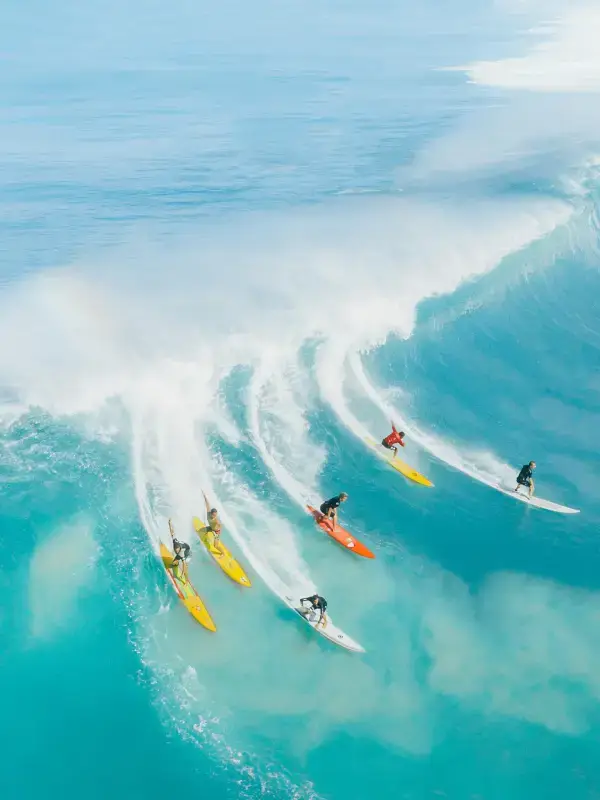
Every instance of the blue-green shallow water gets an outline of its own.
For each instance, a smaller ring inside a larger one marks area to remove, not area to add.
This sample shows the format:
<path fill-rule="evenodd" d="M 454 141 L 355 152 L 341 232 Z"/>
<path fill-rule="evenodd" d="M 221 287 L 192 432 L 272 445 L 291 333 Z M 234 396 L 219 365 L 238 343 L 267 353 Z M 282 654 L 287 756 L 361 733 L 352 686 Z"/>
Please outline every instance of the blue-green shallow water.
<path fill-rule="evenodd" d="M 527 54 L 522 29 L 544 22 L 533 7 L 514 17 L 498 4 L 332 4 L 301 3 L 209 6 L 172 3 L 52 5 L 52 11 L 8 4 L 0 36 L 6 67 L 2 74 L 1 313 L 0 681 L 5 690 L 0 743 L 6 766 L 2 797 L 157 798 L 174 792 L 219 798 L 588 799 L 598 794 L 599 503 L 597 498 L 599 355 L 596 119 L 586 97 L 528 93 L 467 82 L 465 72 L 440 68 Z M 219 626 L 216 635 L 202 630 L 176 601 L 156 556 L 169 516 L 194 549 L 191 576 Z M 201 487 L 222 510 L 228 543 L 253 578 L 250 591 L 230 584 L 196 546 L 188 521 L 202 509 Z M 304 595 L 316 588 L 327 596 L 333 620 L 367 649 L 364 656 L 349 654 L 316 637 L 288 611 L 277 595 Z M 354 558 L 323 536 L 303 511 L 304 503 L 343 489 L 351 495 L 342 519 L 376 554 L 375 562 Z M 392 413 L 409 432 L 405 458 L 435 482 L 433 490 L 410 485 L 371 455 L 360 440 L 366 431 L 382 437 Z M 485 480 L 509 480 L 530 457 L 538 462 L 538 494 L 582 510 L 564 517 L 530 509 L 489 488 Z"/>

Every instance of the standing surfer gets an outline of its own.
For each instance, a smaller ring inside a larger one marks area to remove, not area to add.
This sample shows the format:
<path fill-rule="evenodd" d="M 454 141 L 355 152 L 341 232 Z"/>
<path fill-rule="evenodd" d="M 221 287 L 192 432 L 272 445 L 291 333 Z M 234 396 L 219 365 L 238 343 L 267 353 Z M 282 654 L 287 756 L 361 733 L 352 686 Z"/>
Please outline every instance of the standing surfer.
<path fill-rule="evenodd" d="M 517 485 L 514 491 L 518 492 L 520 486 L 525 486 L 528 490 L 528 496 L 532 497 L 534 490 L 533 472 L 536 467 L 535 461 L 531 461 L 522 467 L 517 477 Z"/>
<path fill-rule="evenodd" d="M 387 449 L 392 450 L 394 454 L 393 458 L 396 458 L 398 452 L 397 445 L 404 447 L 405 445 L 404 438 L 406 433 L 402 432 L 398 432 L 392 420 L 391 424 L 392 426 L 392 433 L 381 440 L 381 445 Z"/>
<path fill-rule="evenodd" d="M 348 496 L 345 492 L 341 492 L 339 495 L 323 502 L 320 507 L 320 510 L 324 517 L 331 521 L 333 530 L 337 524 L 337 510 L 341 503 L 345 502 Z"/>

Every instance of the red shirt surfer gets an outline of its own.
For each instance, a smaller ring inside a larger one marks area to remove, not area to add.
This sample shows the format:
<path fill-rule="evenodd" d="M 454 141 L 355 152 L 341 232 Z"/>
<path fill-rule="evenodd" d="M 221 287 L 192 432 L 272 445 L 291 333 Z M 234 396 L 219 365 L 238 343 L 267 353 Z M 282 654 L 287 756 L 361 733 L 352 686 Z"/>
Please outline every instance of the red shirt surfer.
<path fill-rule="evenodd" d="M 392 433 L 385 437 L 381 442 L 382 446 L 393 451 L 394 453 L 394 457 L 396 457 L 398 451 L 396 445 L 405 446 L 404 438 L 406 433 L 402 432 L 398 432 L 392 421 Z"/>

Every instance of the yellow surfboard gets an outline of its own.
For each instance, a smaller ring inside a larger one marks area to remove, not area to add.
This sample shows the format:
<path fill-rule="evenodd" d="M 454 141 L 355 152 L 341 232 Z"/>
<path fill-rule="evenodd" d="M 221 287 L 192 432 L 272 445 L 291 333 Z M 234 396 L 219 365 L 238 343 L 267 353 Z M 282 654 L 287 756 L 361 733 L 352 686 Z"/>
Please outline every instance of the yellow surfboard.
<path fill-rule="evenodd" d="M 209 630 L 215 632 L 216 626 L 204 604 L 191 582 L 181 573 L 179 565 L 173 569 L 173 554 L 162 542 L 160 545 L 160 552 L 163 565 L 171 583 L 183 604 L 194 618 L 199 623 Z"/>
<path fill-rule="evenodd" d="M 432 487 L 433 483 L 423 475 L 398 458 L 394 458 L 392 451 L 387 451 L 376 441 L 369 437 L 364 440 L 367 444 L 379 457 L 404 476 L 418 484 L 425 486 Z"/>
<path fill-rule="evenodd" d="M 204 522 L 197 517 L 193 517 L 192 520 L 194 527 L 201 541 L 205 546 L 207 551 L 226 574 L 233 580 L 242 586 L 249 587 L 252 585 L 250 580 L 239 563 L 232 555 L 223 543 L 219 538 L 219 549 L 209 547 L 202 533 L 206 526 Z"/>

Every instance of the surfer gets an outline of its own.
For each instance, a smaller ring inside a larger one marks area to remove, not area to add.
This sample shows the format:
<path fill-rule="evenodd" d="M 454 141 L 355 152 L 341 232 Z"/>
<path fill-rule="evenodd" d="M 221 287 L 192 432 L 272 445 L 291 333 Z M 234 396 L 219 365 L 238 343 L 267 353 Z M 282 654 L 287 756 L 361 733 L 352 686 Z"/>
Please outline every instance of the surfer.
<path fill-rule="evenodd" d="M 392 433 L 381 440 L 381 445 L 387 449 L 392 450 L 394 454 L 393 458 L 397 457 L 398 450 L 396 445 L 405 446 L 404 438 L 406 433 L 402 432 L 398 432 L 392 420 L 391 424 L 392 426 Z"/>
<path fill-rule="evenodd" d="M 320 507 L 320 511 L 323 515 L 323 516 L 332 521 L 333 529 L 337 524 L 337 510 L 341 503 L 345 502 L 348 496 L 345 492 L 341 492 L 339 495 L 323 502 Z"/>
<path fill-rule="evenodd" d="M 531 461 L 522 467 L 517 477 L 517 486 L 514 491 L 518 492 L 520 486 L 528 487 L 528 496 L 532 497 L 534 490 L 533 472 L 536 467 L 535 461 Z"/>
<path fill-rule="evenodd" d="M 311 622 L 315 619 L 310 617 L 317 612 L 320 612 L 320 616 L 317 625 L 321 624 L 325 616 L 325 612 L 327 608 L 327 601 L 322 597 L 317 594 L 312 596 L 300 599 L 300 603 L 303 604 L 307 601 L 311 605 L 307 608 L 303 607 L 297 610 Z"/>
<path fill-rule="evenodd" d="M 176 566 L 181 566 L 183 577 L 186 581 L 188 579 L 187 568 L 187 564 L 191 559 L 191 549 L 188 543 L 181 542 L 175 537 L 173 525 L 171 519 L 169 519 L 169 529 L 173 543 L 174 555 L 171 566 L 175 575 Z M 181 575 L 176 575 L 176 577 L 181 577 Z"/>
<path fill-rule="evenodd" d="M 198 533 L 210 551 L 220 553 L 224 555 L 223 550 L 219 541 L 222 528 L 217 509 L 211 507 L 205 494 L 203 491 L 207 515 L 207 525 L 199 530 Z"/>

